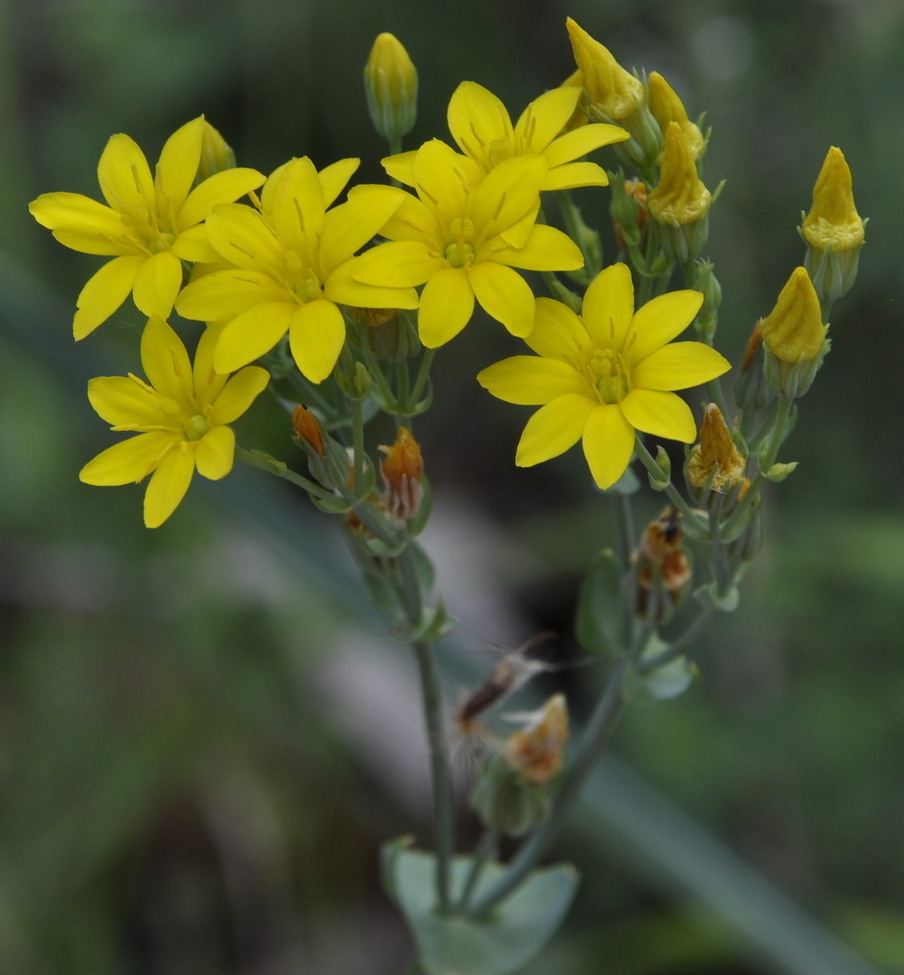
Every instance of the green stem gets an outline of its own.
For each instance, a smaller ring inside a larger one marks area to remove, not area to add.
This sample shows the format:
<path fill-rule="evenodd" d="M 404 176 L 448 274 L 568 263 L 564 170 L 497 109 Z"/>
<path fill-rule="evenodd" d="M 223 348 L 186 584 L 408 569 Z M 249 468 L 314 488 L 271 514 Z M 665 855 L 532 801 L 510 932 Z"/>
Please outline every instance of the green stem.
<path fill-rule="evenodd" d="M 625 705 L 622 686 L 628 663 L 627 657 L 622 657 L 616 664 L 586 728 L 574 761 L 568 769 L 550 815 L 531 837 L 521 847 L 504 874 L 475 901 L 469 912 L 472 917 L 484 917 L 520 884 L 551 846 L 606 746 Z"/>
<path fill-rule="evenodd" d="M 280 477 L 301 488 L 314 497 L 321 500 L 334 497 L 333 493 L 300 474 L 290 469 L 285 463 L 270 456 L 246 449 L 237 445 L 235 449 L 235 456 L 244 463 Z"/>
<path fill-rule="evenodd" d="M 679 510 L 683 516 L 701 531 L 707 531 L 707 525 L 691 507 L 687 501 L 674 485 L 667 473 L 650 453 L 644 445 L 640 435 L 637 435 L 635 445 L 637 455 L 649 473 L 658 480 L 667 482 L 663 489 L 673 506 Z"/>
<path fill-rule="evenodd" d="M 497 847 L 499 835 L 495 829 L 487 828 L 483 833 L 473 854 L 471 868 L 457 905 L 457 910 L 463 913 L 467 910 L 485 866 L 491 859 Z"/>

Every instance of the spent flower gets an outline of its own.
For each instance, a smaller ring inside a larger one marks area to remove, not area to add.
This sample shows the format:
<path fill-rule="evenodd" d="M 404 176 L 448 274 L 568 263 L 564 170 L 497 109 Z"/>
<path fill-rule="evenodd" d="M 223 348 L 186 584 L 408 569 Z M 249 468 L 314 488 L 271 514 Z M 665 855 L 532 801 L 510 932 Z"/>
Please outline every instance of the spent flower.
<path fill-rule="evenodd" d="M 196 182 L 205 172 L 202 152 L 208 127 L 202 115 L 180 127 L 164 144 L 153 175 L 143 152 L 129 136 L 120 133 L 110 138 L 98 164 L 98 179 L 106 204 L 77 193 L 55 192 L 41 195 L 28 207 L 37 221 L 51 230 L 56 240 L 77 251 L 113 258 L 90 278 L 79 295 L 73 325 L 75 339 L 82 339 L 109 318 L 131 293 L 137 309 L 149 316 L 168 318 L 183 282 L 183 262 L 213 262 L 220 259 L 208 241 L 204 221 L 214 206 L 233 202 L 263 184 L 265 176 L 250 168 L 226 168 Z"/>
<path fill-rule="evenodd" d="M 518 466 L 531 466 L 560 455 L 580 440 L 596 486 L 609 488 L 623 475 L 633 456 L 636 431 L 691 444 L 697 429 L 690 407 L 674 392 L 713 380 L 731 367 L 721 354 L 700 342 L 672 342 L 690 324 L 704 300 L 700 292 L 685 290 L 659 295 L 635 311 L 631 272 L 625 264 L 615 264 L 603 270 L 588 286 L 580 316 L 558 300 L 538 298 L 536 324 L 526 341 L 537 356 L 514 356 L 484 369 L 476 378 L 493 395 L 510 403 L 541 406 L 528 422 L 519 443 L 515 461 Z"/>
<path fill-rule="evenodd" d="M 150 475 L 144 499 L 144 522 L 148 528 L 158 527 L 170 516 L 186 494 L 195 470 L 208 479 L 219 480 L 231 471 L 235 450 L 235 435 L 229 425 L 245 413 L 269 381 L 269 375 L 262 367 L 248 366 L 230 377 L 213 369 L 213 352 L 218 326 L 210 326 L 200 338 L 193 364 L 181 339 L 164 320 L 151 317 L 144 330 L 141 343 L 141 360 L 148 382 L 135 375 L 96 378 L 89 382 L 88 394 L 92 407 L 116 432 L 129 431 L 137 434 L 108 448 L 83 467 L 79 479 L 91 485 L 121 485 L 140 481 Z"/>

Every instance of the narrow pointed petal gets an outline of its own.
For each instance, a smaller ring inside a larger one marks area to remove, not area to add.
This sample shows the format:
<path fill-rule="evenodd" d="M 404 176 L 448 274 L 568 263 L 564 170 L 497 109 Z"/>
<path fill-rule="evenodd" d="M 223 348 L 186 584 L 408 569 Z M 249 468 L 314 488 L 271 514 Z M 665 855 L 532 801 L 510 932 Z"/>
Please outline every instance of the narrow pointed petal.
<path fill-rule="evenodd" d="M 550 167 L 556 167 L 577 159 L 598 148 L 623 141 L 629 137 L 629 133 L 619 126 L 602 123 L 591 123 L 565 133 L 554 140 L 544 152 Z"/>
<path fill-rule="evenodd" d="M 274 187 L 269 208 L 264 210 L 267 218 L 271 221 L 277 238 L 286 247 L 303 252 L 306 238 L 314 239 L 321 232 L 326 206 L 324 192 L 314 164 L 307 156 L 291 161 L 284 169 Z"/>
<path fill-rule="evenodd" d="M 185 496 L 192 479 L 195 467 L 194 450 L 190 448 L 182 449 L 178 445 L 161 459 L 149 482 L 144 499 L 144 521 L 147 528 L 157 528 L 168 519 Z"/>
<path fill-rule="evenodd" d="M 357 195 L 353 200 L 335 207 L 325 215 L 320 244 L 321 263 L 324 270 L 330 270 L 353 255 L 374 237 L 399 207 L 405 194 L 400 189 L 387 186 L 373 186 L 368 192 Z"/>
<path fill-rule="evenodd" d="M 219 373 L 214 369 L 214 361 L 217 342 L 226 322 L 222 321 L 210 324 L 205 328 L 198 341 L 192 365 L 192 383 L 196 402 L 203 404 L 213 404 L 227 383 L 228 375 Z M 232 422 L 222 419 L 218 414 L 211 417 L 211 422 L 216 423 Z"/>
<path fill-rule="evenodd" d="M 145 259 L 141 256 L 123 256 L 115 258 L 104 265 L 87 281 L 77 299 L 77 310 L 73 323 L 73 333 L 76 340 L 83 339 L 115 312 L 128 296 L 132 289 L 137 271 Z"/>
<path fill-rule="evenodd" d="M 54 236 L 67 246 L 82 252 L 103 255 L 130 253 L 132 245 L 128 239 L 127 229 L 123 223 L 119 212 L 82 194 L 63 192 L 55 192 L 41 195 L 29 205 L 29 210 L 38 223 L 54 232 Z"/>
<path fill-rule="evenodd" d="M 681 390 L 705 383 L 730 370 L 730 363 L 720 353 L 705 344 L 697 342 L 675 342 L 660 348 L 635 365 L 632 371 L 632 381 L 636 387 L 653 390 Z"/>
<path fill-rule="evenodd" d="M 213 247 L 223 259 L 238 267 L 250 270 L 265 270 L 275 275 L 281 274 L 283 248 L 259 213 L 250 207 L 242 204 L 225 204 L 214 208 L 206 220 L 208 239 Z"/>
<path fill-rule="evenodd" d="M 509 114 L 501 100 L 488 90 L 475 82 L 465 81 L 458 86 L 450 99 L 447 112 L 447 121 L 450 133 L 462 151 L 479 162 L 486 168 L 490 168 L 494 163 L 489 154 L 494 143 L 513 142 L 513 128 Z"/>
<path fill-rule="evenodd" d="M 79 473 L 79 479 L 84 483 L 99 486 L 116 486 L 139 482 L 153 470 L 161 456 L 175 444 L 171 433 L 157 431 L 139 434 L 117 443 L 103 451 L 85 465 Z"/>
<path fill-rule="evenodd" d="M 183 271 L 181 262 L 171 251 L 163 251 L 143 261 L 137 269 L 133 286 L 133 297 L 136 307 L 146 315 L 167 318 L 172 312 L 174 303 L 183 283 Z"/>
<path fill-rule="evenodd" d="M 690 325 L 703 303 L 703 295 L 696 291 L 685 290 L 666 293 L 654 298 L 639 309 L 632 322 L 630 344 L 624 348 L 630 366 L 640 362 L 653 352 L 670 342 Z"/>
<path fill-rule="evenodd" d="M 215 271 L 198 278 L 185 287 L 177 298 L 176 307 L 180 315 L 190 319 L 208 322 L 228 319 L 243 313 L 261 302 L 282 302 L 288 305 L 294 305 L 286 291 L 275 284 L 269 276 L 260 272 L 238 270 Z"/>
<path fill-rule="evenodd" d="M 239 371 L 228 380 L 212 404 L 213 408 L 212 419 L 216 424 L 230 424 L 247 411 L 257 397 L 267 386 L 271 375 L 264 369 L 256 366 L 248 366 Z"/>
<path fill-rule="evenodd" d="M 333 303 L 325 300 L 318 300 L 307 303 L 296 310 L 289 326 L 290 349 L 301 373 L 312 382 L 319 383 L 328 377 L 334 368 L 345 341 L 346 334 L 345 325 L 342 315 Z"/>
<path fill-rule="evenodd" d="M 349 181 L 360 165 L 360 160 L 356 158 L 346 158 L 335 162 L 325 167 L 318 172 L 318 177 L 322 186 L 325 206 L 330 207 L 344 190 Z"/>
<path fill-rule="evenodd" d="M 233 203 L 241 197 L 261 186 L 265 179 L 263 175 L 254 169 L 238 167 L 221 171 L 211 176 L 202 182 L 190 192 L 179 212 L 178 223 L 180 228 L 189 228 L 201 223 L 215 206 Z"/>
<path fill-rule="evenodd" d="M 464 270 L 457 268 L 445 268 L 436 272 L 425 285 L 420 298 L 418 318 L 418 330 L 422 343 L 428 348 L 436 348 L 448 342 L 464 328 L 470 320 L 474 307 L 474 293 Z"/>
<path fill-rule="evenodd" d="M 113 427 L 135 430 L 157 428 L 167 423 L 167 417 L 160 399 L 144 386 L 129 376 L 97 377 L 88 382 L 88 398 L 92 407 L 99 416 Z"/>
<path fill-rule="evenodd" d="M 483 262 L 472 266 L 467 271 L 468 279 L 477 300 L 489 315 L 502 323 L 510 333 L 519 337 L 527 336 L 534 326 L 535 298 L 527 282 L 515 271 L 504 265 L 491 262 Z"/>
<path fill-rule="evenodd" d="M 236 317 L 224 326 L 217 342 L 214 360 L 216 371 L 224 373 L 234 372 L 270 351 L 288 330 L 296 306 L 288 303 L 260 302 Z"/>
<path fill-rule="evenodd" d="M 624 263 L 618 263 L 603 269 L 588 287 L 583 299 L 582 318 L 589 333 L 596 345 L 602 348 L 621 349 L 629 330 L 634 312 L 634 290 L 630 269 Z"/>
<path fill-rule="evenodd" d="M 195 445 L 195 462 L 199 474 L 211 480 L 218 480 L 226 476 L 232 469 L 235 451 L 235 434 L 229 426 L 215 426 Z"/>
<path fill-rule="evenodd" d="M 543 405 L 559 397 L 572 393 L 582 394 L 585 390 L 585 384 L 579 373 L 567 363 L 553 359 L 545 359 L 533 356 L 514 356 L 493 364 L 477 374 L 477 381 L 494 396 L 504 401 L 520 405 Z"/>
<path fill-rule="evenodd" d="M 155 183 L 157 191 L 168 203 L 174 212 L 178 213 L 190 191 L 197 174 L 201 153 L 204 123 L 202 115 L 179 127 L 167 140 L 163 147 L 156 166 Z"/>
<path fill-rule="evenodd" d="M 448 263 L 433 256 L 425 243 L 413 241 L 390 241 L 378 245 L 355 258 L 350 264 L 351 275 L 362 283 L 392 287 L 410 287 L 422 284 Z"/>
<path fill-rule="evenodd" d="M 583 434 L 583 450 L 592 475 L 598 487 L 605 490 L 616 483 L 626 470 L 633 455 L 636 434 L 630 423 L 626 419 L 617 405 L 598 405 L 589 416 Z"/>
<path fill-rule="evenodd" d="M 323 297 L 332 302 L 360 308 L 405 308 L 412 309 L 418 306 L 418 296 L 414 288 L 395 288 L 365 284 L 357 280 L 354 274 L 354 259 L 342 263 L 332 271 L 323 286 Z"/>
<path fill-rule="evenodd" d="M 642 432 L 686 443 L 692 443 L 696 436 L 696 426 L 692 411 L 682 398 L 672 392 L 642 389 L 635 389 L 630 391 L 620 403 L 620 407 L 627 421 L 636 429 Z"/>
<path fill-rule="evenodd" d="M 525 340 L 529 347 L 537 354 L 565 360 L 578 368 L 590 352 L 591 341 L 583 322 L 573 310 L 563 303 L 550 298 L 541 297 L 536 300 L 535 321 L 534 327 Z"/>
<path fill-rule="evenodd" d="M 568 450 L 581 438 L 587 419 L 594 409 L 594 402 L 579 394 L 568 394 L 552 401 L 534 413 L 526 425 L 516 451 L 516 465 L 523 467 L 532 466 L 558 456 Z"/>
<path fill-rule="evenodd" d="M 176 332 L 161 318 L 151 317 L 145 327 L 141 341 L 141 361 L 147 379 L 157 392 L 175 401 L 184 410 L 192 409 L 193 387 L 191 360 L 182 341 Z"/>
<path fill-rule="evenodd" d="M 494 167 L 476 187 L 471 198 L 471 210 L 476 228 L 480 228 L 481 235 L 485 240 L 499 235 L 536 207 L 542 183 L 547 171 L 547 165 L 543 156 L 517 156 L 503 162 Z"/>
<path fill-rule="evenodd" d="M 418 150 L 411 150 L 381 159 L 381 164 L 388 175 L 403 185 L 415 187 L 414 160 Z"/>
<path fill-rule="evenodd" d="M 544 152 L 550 144 L 562 130 L 573 113 L 581 94 L 581 89 L 575 86 L 568 86 L 549 90 L 530 103 L 519 118 L 515 128 L 515 135 L 521 142 L 523 151 Z"/>
<path fill-rule="evenodd" d="M 527 270 L 549 271 L 554 270 L 576 270 L 584 266 L 584 258 L 578 246 L 562 231 L 544 224 L 536 224 L 522 246 L 518 248 L 511 247 L 494 250 L 492 259 L 500 263 Z"/>
<path fill-rule="evenodd" d="M 129 136 L 120 133 L 112 136 L 108 141 L 98 165 L 98 179 L 102 194 L 109 205 L 116 210 L 126 211 L 137 208 L 153 214 L 156 210 L 156 197 L 153 178 L 145 156 L 141 149 Z"/>
<path fill-rule="evenodd" d="M 550 169 L 540 189 L 547 191 L 566 189 L 588 186 L 607 186 L 609 182 L 608 176 L 604 169 L 596 163 L 584 161 L 567 163 Z"/>
<path fill-rule="evenodd" d="M 182 232 L 173 242 L 171 246 L 171 252 L 181 260 L 192 263 L 209 264 L 217 264 L 222 263 L 222 257 L 210 244 L 205 224 L 199 224 Z"/>

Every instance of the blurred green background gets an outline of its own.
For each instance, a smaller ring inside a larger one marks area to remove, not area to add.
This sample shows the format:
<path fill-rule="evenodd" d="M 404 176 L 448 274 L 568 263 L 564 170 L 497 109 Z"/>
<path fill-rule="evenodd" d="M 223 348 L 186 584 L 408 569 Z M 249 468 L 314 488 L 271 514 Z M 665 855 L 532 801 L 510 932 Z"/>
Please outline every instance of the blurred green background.
<path fill-rule="evenodd" d="M 445 134 L 444 107 L 457 82 L 469 77 L 499 94 L 514 111 L 572 71 L 564 21 L 570 14 L 628 66 L 660 71 L 714 130 L 705 165 L 708 185 L 728 180 L 711 222 L 711 254 L 724 291 L 720 347 L 736 361 L 755 319 L 766 313 L 803 251 L 795 229 L 829 144 L 841 146 L 853 171 L 859 211 L 870 219 L 857 289 L 834 308 L 833 350 L 804 404 L 785 457 L 801 467 L 769 500 L 766 542 L 734 615 L 718 619 L 697 654 L 703 679 L 678 701 L 629 712 L 613 748 L 623 762 L 602 779 L 557 853 L 581 861 L 585 879 L 570 921 L 529 972 L 652 975 L 856 971 L 805 950 L 809 938 L 841 939 L 880 969 L 904 973 L 904 662 L 901 645 L 904 551 L 900 227 L 903 216 L 904 5 L 898 0 L 703 0 L 699 2 L 470 0 L 439 6 L 414 0 L 8 0 L 0 5 L 0 764 L 0 971 L 5 975 L 364 975 L 402 972 L 410 949 L 404 928 L 378 886 L 376 848 L 406 830 L 429 842 L 425 753 L 410 661 L 365 607 L 334 526 L 258 471 L 240 470 L 217 486 L 196 483 L 173 519 L 154 533 L 141 527 L 139 488 L 88 489 L 75 474 L 111 437 L 83 396 L 88 377 L 137 368 L 137 316 L 127 309 L 78 347 L 70 339 L 74 297 L 98 260 L 64 250 L 28 217 L 25 204 L 41 192 L 64 189 L 96 195 L 96 161 L 110 133 L 128 131 L 153 160 L 168 133 L 203 111 L 247 164 L 268 172 L 290 156 L 309 154 L 319 166 L 348 155 L 362 157 L 361 179 L 379 178 L 382 147 L 367 119 L 360 76 L 373 36 L 387 29 L 402 39 L 420 70 L 421 106 L 413 141 Z M 523 472 L 510 464 L 525 412 L 488 400 L 472 376 L 512 347 L 501 329 L 471 327 L 442 355 L 435 410 L 418 426 L 437 503 L 428 539 L 451 610 L 466 624 L 450 654 L 449 699 L 490 664 L 493 641 L 513 643 L 549 627 L 571 653 L 569 622 L 581 570 L 607 537 L 607 507 L 593 492 L 579 455 Z M 676 882 L 668 850 L 688 852 L 683 815 L 736 855 L 723 880 L 740 900 L 712 895 L 721 860 L 709 845 L 697 859 L 701 882 Z M 761 927 L 742 860 L 817 920 L 813 930 L 787 915 Z M 271 408 L 244 426 L 244 437 L 286 456 L 282 414 Z M 603 676 L 594 665 L 563 676 L 575 701 Z M 655 817 L 643 782 L 670 800 Z"/>

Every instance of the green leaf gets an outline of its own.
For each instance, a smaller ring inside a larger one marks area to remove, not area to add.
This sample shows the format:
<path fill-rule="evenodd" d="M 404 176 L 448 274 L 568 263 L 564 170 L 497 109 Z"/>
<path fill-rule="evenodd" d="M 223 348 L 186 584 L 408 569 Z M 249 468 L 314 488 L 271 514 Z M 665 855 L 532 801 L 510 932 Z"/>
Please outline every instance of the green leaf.
<path fill-rule="evenodd" d="M 570 905 L 577 885 L 577 872 L 570 865 L 562 864 L 536 871 L 485 920 L 478 921 L 461 916 L 436 914 L 435 857 L 429 853 L 405 848 L 407 839 L 384 846 L 384 876 L 387 887 L 394 896 L 410 927 L 417 943 L 421 965 L 429 975 L 508 975 L 519 970 L 539 951 L 556 930 Z M 456 856 L 451 865 L 451 889 L 454 901 L 460 896 L 471 870 L 472 859 Z M 476 889 L 478 894 L 506 872 L 500 864 L 487 864 Z"/>
<path fill-rule="evenodd" d="M 591 565 L 581 587 L 576 614 L 575 629 L 577 640 L 585 650 L 611 657 L 617 656 L 620 652 L 618 630 L 620 615 L 620 594 L 622 574 L 617 558 L 612 550 L 605 549 L 598 554 Z"/>

